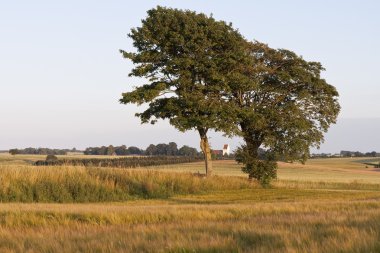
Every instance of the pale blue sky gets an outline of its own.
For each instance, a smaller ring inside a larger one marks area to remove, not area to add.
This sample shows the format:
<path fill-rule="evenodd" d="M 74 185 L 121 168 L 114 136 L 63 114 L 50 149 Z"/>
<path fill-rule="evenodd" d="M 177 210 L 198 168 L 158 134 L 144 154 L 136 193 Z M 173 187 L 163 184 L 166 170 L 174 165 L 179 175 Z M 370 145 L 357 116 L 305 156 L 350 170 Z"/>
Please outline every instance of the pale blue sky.
<path fill-rule="evenodd" d="M 155 126 L 147 125 L 141 126 L 138 119 L 133 116 L 139 109 L 134 106 L 119 105 L 118 100 L 122 92 L 130 89 L 129 84 L 140 84 L 141 80 L 132 79 L 127 77 L 132 65 L 120 56 L 118 49 L 132 50 L 132 42 L 126 37 L 131 28 L 138 26 L 148 10 L 158 5 L 196 10 L 208 14 L 213 13 L 215 18 L 231 22 L 248 40 L 256 39 L 276 48 L 287 48 L 301 55 L 307 60 L 320 61 L 326 69 L 324 77 L 339 90 L 342 109 L 338 122 L 327 135 L 320 152 L 336 152 L 342 149 L 366 151 L 380 150 L 380 135 L 376 133 L 380 128 L 380 82 L 378 77 L 380 62 L 380 1 L 283 1 L 139 1 L 56 1 L 0 1 L 0 149 L 32 147 L 82 148 L 109 144 L 145 147 L 151 143 L 174 141 L 181 145 L 185 144 L 198 147 L 198 136 L 193 132 L 179 133 L 165 122 Z M 217 134 L 212 134 L 211 142 L 214 148 L 218 148 L 225 142 L 237 146 L 239 139 L 228 140 Z"/>

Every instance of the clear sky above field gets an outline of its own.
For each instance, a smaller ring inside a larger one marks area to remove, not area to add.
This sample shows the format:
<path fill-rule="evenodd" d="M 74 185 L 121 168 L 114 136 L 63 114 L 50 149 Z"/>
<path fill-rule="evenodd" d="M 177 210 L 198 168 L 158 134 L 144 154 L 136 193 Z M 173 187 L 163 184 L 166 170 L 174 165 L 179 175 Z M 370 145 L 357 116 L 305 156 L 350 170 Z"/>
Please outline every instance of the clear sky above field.
<path fill-rule="evenodd" d="M 215 18 L 231 22 L 248 39 L 268 43 L 270 47 L 290 49 L 301 55 L 307 60 L 320 61 L 326 69 L 324 77 L 339 90 L 342 109 L 337 125 L 331 128 L 319 152 L 337 152 L 343 149 L 365 151 L 380 150 L 380 136 L 377 132 L 380 128 L 380 82 L 378 77 L 380 62 L 380 2 L 360 0 L 354 1 L 285 1 L 281 0 L 273 1 L 122 1 L 27 1 L 2 1 L 0 8 L 0 149 L 32 147 L 75 147 L 80 148 L 103 145 L 134 145 L 144 148 L 151 143 L 174 141 L 181 145 L 185 144 L 198 147 L 199 140 L 195 132 L 179 133 L 166 122 L 161 122 L 155 126 L 147 125 L 141 126 L 134 113 L 140 109 L 135 106 L 119 105 L 118 100 L 122 92 L 130 90 L 132 84 L 141 84 L 142 80 L 132 79 L 127 76 L 132 66 L 127 60 L 122 59 L 118 49 L 133 50 L 131 40 L 126 37 L 131 28 L 138 26 L 148 10 L 158 5 L 189 9 L 208 14 L 213 13 Z M 240 143 L 238 139 L 228 140 L 217 134 L 212 134 L 211 143 L 214 148 L 220 148 L 223 143 L 230 143 L 234 147 Z"/>

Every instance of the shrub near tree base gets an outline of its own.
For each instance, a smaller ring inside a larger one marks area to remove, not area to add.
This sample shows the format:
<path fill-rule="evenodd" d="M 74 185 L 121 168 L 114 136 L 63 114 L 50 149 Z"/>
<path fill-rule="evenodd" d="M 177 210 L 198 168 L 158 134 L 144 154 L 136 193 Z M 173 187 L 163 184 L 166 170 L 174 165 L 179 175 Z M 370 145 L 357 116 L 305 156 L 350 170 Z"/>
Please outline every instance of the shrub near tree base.
<path fill-rule="evenodd" d="M 246 162 L 244 167 L 243 167 L 242 171 L 249 174 L 250 179 L 254 178 L 258 180 L 262 186 L 268 186 L 270 182 L 272 179 L 276 179 L 277 175 L 277 163 L 273 161 L 265 160 L 251 160 L 253 161 Z"/>
<path fill-rule="evenodd" d="M 258 156 L 252 157 L 245 146 L 243 146 L 237 150 L 236 155 L 236 162 L 243 164 L 242 171 L 248 174 L 250 179 L 255 179 L 259 181 L 261 185 L 265 187 L 269 185 L 271 180 L 277 178 L 277 163 L 272 159 L 270 155 L 263 156 L 261 160 Z"/>

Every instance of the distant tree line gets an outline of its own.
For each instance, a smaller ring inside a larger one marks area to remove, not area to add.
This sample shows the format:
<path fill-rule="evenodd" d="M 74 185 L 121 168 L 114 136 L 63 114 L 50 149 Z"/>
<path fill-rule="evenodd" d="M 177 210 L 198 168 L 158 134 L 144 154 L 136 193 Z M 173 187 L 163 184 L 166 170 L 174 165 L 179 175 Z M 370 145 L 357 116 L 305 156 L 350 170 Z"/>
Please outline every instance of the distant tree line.
<path fill-rule="evenodd" d="M 358 151 L 345 151 L 343 150 L 339 152 L 341 153 L 332 154 L 330 153 L 323 153 L 313 154 L 312 153 L 311 158 L 326 158 L 343 157 L 380 157 L 380 153 L 376 152 L 377 151 L 367 152 L 363 153 Z"/>
<path fill-rule="evenodd" d="M 380 156 L 380 153 L 378 153 L 375 151 L 363 153 L 358 151 L 341 151 L 340 154 L 343 157 L 375 157 Z"/>
<path fill-rule="evenodd" d="M 127 148 L 125 145 L 121 146 L 115 147 L 111 145 L 107 147 L 106 146 L 98 147 L 91 147 L 87 148 L 84 152 L 85 155 L 113 155 L 117 156 L 130 155 L 137 155 L 160 156 L 178 156 L 197 157 L 201 154 L 194 148 L 185 145 L 178 149 L 178 145 L 174 142 L 170 142 L 167 144 L 162 143 L 157 145 L 151 144 L 145 150 L 132 146 Z"/>
<path fill-rule="evenodd" d="M 178 149 L 177 144 L 174 142 L 170 142 L 167 144 L 160 144 L 154 145 L 152 144 L 148 146 L 145 152 L 146 155 L 159 156 L 163 155 L 170 156 L 182 156 L 195 157 L 200 156 L 200 154 L 197 150 L 197 149 L 185 145 Z"/>
<path fill-rule="evenodd" d="M 13 155 L 21 154 L 40 155 L 65 155 L 69 152 L 79 152 L 75 149 L 77 148 L 69 149 L 58 149 L 40 148 L 34 148 L 28 147 L 30 148 L 20 149 L 11 149 L 10 148 L 9 153 Z"/>
<path fill-rule="evenodd" d="M 89 147 L 85 149 L 83 153 L 86 155 L 98 155 L 119 156 L 134 155 L 163 156 L 178 156 L 197 157 L 202 155 L 198 150 L 192 147 L 185 145 L 180 148 L 178 146 L 175 142 L 170 142 L 167 144 L 162 143 L 157 145 L 151 144 L 145 150 L 134 146 L 127 147 L 126 145 L 118 146 L 108 145 L 110 146 L 93 147 Z M 66 155 L 70 152 L 80 152 L 76 148 L 70 149 L 60 149 L 38 148 L 33 148 L 29 148 L 21 149 L 10 149 L 8 152 L 13 155 L 21 154 L 40 155 Z"/>
<path fill-rule="evenodd" d="M 313 153 L 310 158 L 312 159 L 317 158 L 329 158 L 340 157 L 340 154 L 323 153 Z"/>
<path fill-rule="evenodd" d="M 120 156 L 127 155 L 142 155 L 145 151 L 137 147 L 132 146 L 127 148 L 125 145 L 115 147 L 111 145 L 107 146 L 109 147 L 104 146 L 98 147 L 90 147 L 85 149 L 84 154 L 87 155 L 116 155 Z"/>

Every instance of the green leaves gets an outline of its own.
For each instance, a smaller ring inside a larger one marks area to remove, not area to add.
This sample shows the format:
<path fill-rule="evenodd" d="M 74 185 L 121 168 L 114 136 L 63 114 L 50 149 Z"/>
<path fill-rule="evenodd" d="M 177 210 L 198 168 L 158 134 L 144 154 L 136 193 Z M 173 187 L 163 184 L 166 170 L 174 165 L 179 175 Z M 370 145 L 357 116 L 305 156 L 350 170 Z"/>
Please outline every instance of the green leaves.
<path fill-rule="evenodd" d="M 273 49 L 260 42 L 248 42 L 229 24 L 195 12 L 159 7 L 148 10 L 148 15 L 142 22 L 141 27 L 133 29 L 129 35 L 137 52 L 126 52 L 121 50 L 123 57 L 131 60 L 135 66 L 129 75 L 146 79 L 148 83 L 123 94 L 120 102 L 125 104 L 132 103 L 140 105 L 146 103 L 150 106 L 144 111 L 136 114 L 143 123 L 154 123 L 160 119 L 168 119 L 170 123 L 180 131 L 186 131 L 192 129 L 198 130 L 202 138 L 207 139 L 207 130 L 212 129 L 223 132 L 229 136 L 240 135 L 246 142 L 245 152 L 250 158 L 244 159 L 245 167 L 252 171 L 256 168 L 264 171 L 273 165 L 257 162 L 257 148 L 264 147 L 271 153 L 285 160 L 305 160 L 308 156 L 310 146 L 318 147 L 323 140 L 323 135 L 331 124 L 335 123 L 340 107 L 337 99 L 338 93 L 335 88 L 319 76 L 324 69 L 320 63 L 306 61 L 295 53 L 285 49 Z M 276 170 L 270 170 L 268 175 L 272 175 Z"/>
<path fill-rule="evenodd" d="M 120 102 L 126 104 L 131 103 L 135 103 L 139 105 L 152 101 L 158 97 L 165 94 L 166 93 L 170 93 L 171 91 L 167 89 L 168 84 L 161 82 L 153 82 L 153 83 L 141 86 L 142 87 L 137 87 L 134 91 L 125 93 L 122 94 L 122 99 L 121 97 Z"/>
<path fill-rule="evenodd" d="M 328 127 L 335 122 L 340 109 L 337 99 L 338 93 L 335 88 L 320 78 L 320 72 L 324 70 L 321 64 L 316 62 L 308 62 L 289 50 L 281 49 L 277 50 L 270 48 L 266 45 L 255 41 L 248 47 L 252 60 L 252 67 L 247 69 L 246 73 L 250 78 L 250 82 L 233 87 L 237 90 L 229 95 L 235 106 L 240 109 L 236 123 L 240 126 L 241 130 L 240 134 L 248 144 L 255 147 L 248 150 L 253 158 L 255 154 L 255 149 L 261 146 L 276 154 L 280 158 L 287 161 L 299 160 L 305 161 L 309 154 L 309 148 L 313 146 L 318 147 L 323 140 L 323 133 L 327 131 Z"/>
<path fill-rule="evenodd" d="M 142 77 L 148 79 L 149 83 L 136 88 L 130 92 L 124 93 L 120 102 L 125 104 L 132 103 L 138 104 L 149 103 L 148 109 L 138 114 L 144 124 L 148 122 L 154 123 L 158 119 L 168 119 L 173 126 L 182 131 L 201 128 L 227 132 L 233 132 L 236 127 L 226 123 L 230 117 L 228 111 L 230 107 L 225 104 L 224 96 L 230 88 L 229 84 L 233 79 L 237 80 L 238 72 L 234 73 L 233 70 L 244 54 L 244 40 L 240 34 L 229 25 L 224 22 L 215 20 L 211 17 L 194 12 L 158 7 L 148 11 L 148 17 L 142 21 L 142 26 L 131 30 L 130 36 L 137 51 L 132 53 L 121 50 L 122 56 L 133 61 L 135 68 L 131 71 L 130 76 Z"/>

